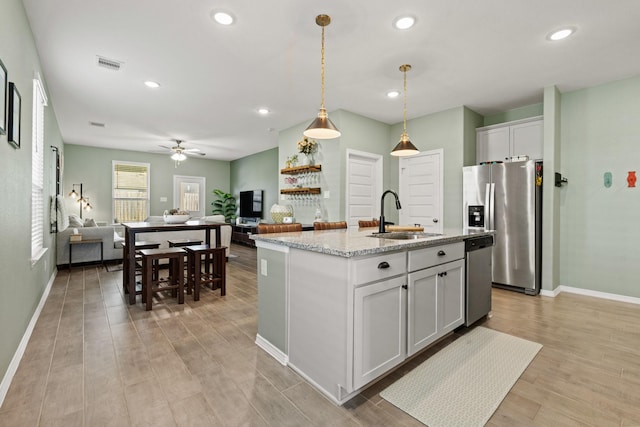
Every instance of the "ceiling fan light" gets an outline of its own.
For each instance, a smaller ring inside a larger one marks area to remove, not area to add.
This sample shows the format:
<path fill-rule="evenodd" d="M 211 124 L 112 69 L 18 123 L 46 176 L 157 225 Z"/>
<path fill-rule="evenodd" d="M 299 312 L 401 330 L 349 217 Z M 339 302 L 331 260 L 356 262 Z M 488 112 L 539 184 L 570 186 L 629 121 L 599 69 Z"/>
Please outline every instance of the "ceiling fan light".
<path fill-rule="evenodd" d="M 177 161 L 182 161 L 186 160 L 186 155 L 180 152 L 175 152 L 171 157 L 172 160 Z"/>
<path fill-rule="evenodd" d="M 325 109 L 321 108 L 318 115 L 307 128 L 303 133 L 306 137 L 316 139 L 331 139 L 339 137 L 341 134 L 340 132 L 331 121 L 328 116 Z"/>

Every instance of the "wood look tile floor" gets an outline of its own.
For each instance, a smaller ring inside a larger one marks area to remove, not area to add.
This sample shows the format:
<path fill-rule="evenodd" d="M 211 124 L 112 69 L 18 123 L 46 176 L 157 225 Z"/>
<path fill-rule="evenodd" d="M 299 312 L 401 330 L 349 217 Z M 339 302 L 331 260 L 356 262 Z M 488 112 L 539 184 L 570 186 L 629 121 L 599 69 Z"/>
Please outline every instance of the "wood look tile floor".
<path fill-rule="evenodd" d="M 290 369 L 282 366 L 254 344 L 257 328 L 256 249 L 233 245 L 231 252 L 238 257 L 229 259 L 227 295 L 221 299 L 219 292 L 203 291 L 199 303 L 186 296 L 184 305 L 178 305 L 170 298 L 155 304 L 152 312 L 145 312 L 140 302 L 134 306 L 126 305 L 121 290 L 121 273 L 94 266 L 59 272 L 0 412 L 0 426 L 410 426 L 423 425 L 380 398 L 379 392 L 460 335 L 454 334 L 403 365 L 341 407 L 334 406 Z M 640 306 L 568 294 L 554 298 L 534 297 L 497 289 L 493 292 L 493 313 L 482 325 L 545 345 L 492 416 L 487 426 L 640 426 Z"/>

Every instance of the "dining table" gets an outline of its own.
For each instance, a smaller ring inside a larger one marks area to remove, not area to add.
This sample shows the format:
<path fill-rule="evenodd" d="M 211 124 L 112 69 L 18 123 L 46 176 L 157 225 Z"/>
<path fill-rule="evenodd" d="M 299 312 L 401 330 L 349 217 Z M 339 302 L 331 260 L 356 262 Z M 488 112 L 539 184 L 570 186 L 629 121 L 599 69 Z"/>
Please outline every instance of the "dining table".
<path fill-rule="evenodd" d="M 221 247 L 220 227 L 226 223 L 215 222 L 211 222 L 203 220 L 191 220 L 183 223 L 149 222 L 133 222 L 121 223 L 124 227 L 125 243 L 123 257 L 129 261 L 123 264 L 123 287 L 128 292 L 129 302 L 132 305 L 136 303 L 136 283 L 135 278 L 136 262 L 135 258 L 136 254 L 135 248 L 136 234 L 143 233 L 195 230 L 208 230 L 205 234 L 205 243 L 211 247 L 211 232 L 215 229 L 215 247 Z M 128 268 L 124 268 L 125 264 Z"/>

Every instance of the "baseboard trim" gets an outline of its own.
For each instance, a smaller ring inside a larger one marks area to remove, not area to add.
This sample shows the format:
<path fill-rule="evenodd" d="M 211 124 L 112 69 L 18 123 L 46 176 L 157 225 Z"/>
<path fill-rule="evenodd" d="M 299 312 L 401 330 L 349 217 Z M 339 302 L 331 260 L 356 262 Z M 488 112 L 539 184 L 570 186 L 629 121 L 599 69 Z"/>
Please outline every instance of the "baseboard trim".
<path fill-rule="evenodd" d="M 18 368 L 38 319 L 46 301 L 57 273 L 57 269 L 54 269 L 52 274 L 45 288 L 37 307 L 36 308 L 14 355 L 0 384 L 0 407 L 3 404 L 14 376 Z"/>
<path fill-rule="evenodd" d="M 259 347 L 265 351 L 280 363 L 285 366 L 289 365 L 288 364 L 288 356 L 283 352 L 258 334 L 257 333 L 255 344 Z"/>
<path fill-rule="evenodd" d="M 557 287 L 554 291 L 551 291 L 551 293 L 556 292 L 555 295 L 544 295 L 547 296 L 555 296 L 560 293 L 564 292 L 588 296 L 604 299 L 612 300 L 616 301 L 629 303 L 636 304 L 640 305 L 640 298 L 604 292 L 591 290 L 581 288 L 571 287 L 562 285 Z"/>

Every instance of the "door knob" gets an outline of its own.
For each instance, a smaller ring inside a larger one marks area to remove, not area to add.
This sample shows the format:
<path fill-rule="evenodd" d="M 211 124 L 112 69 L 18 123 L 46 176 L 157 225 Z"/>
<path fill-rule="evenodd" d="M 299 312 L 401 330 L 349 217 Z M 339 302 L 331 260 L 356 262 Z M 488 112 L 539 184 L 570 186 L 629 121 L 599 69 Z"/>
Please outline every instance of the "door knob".
<path fill-rule="evenodd" d="M 437 218 L 433 218 L 433 222 L 436 223 L 438 223 L 439 220 Z"/>

